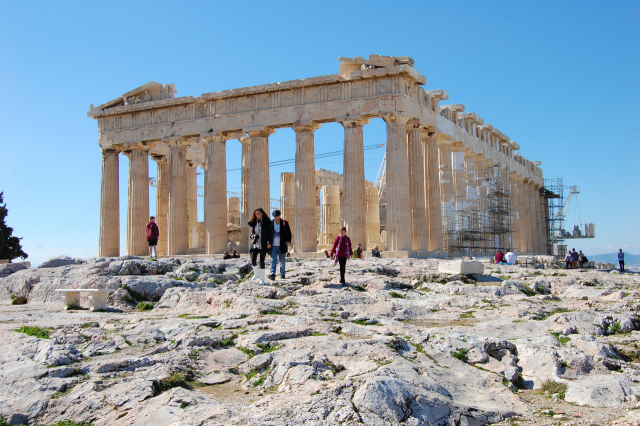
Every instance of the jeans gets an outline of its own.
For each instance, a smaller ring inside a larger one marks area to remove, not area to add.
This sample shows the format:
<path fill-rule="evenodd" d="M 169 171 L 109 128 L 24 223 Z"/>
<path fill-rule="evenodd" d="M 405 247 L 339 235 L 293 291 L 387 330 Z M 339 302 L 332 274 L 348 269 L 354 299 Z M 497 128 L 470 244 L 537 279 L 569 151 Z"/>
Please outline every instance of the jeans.
<path fill-rule="evenodd" d="M 340 269 L 340 276 L 341 280 L 340 281 L 341 283 L 345 283 L 345 272 L 347 260 L 347 257 L 338 257 L 338 261 Z"/>
<path fill-rule="evenodd" d="M 279 260 L 280 263 L 280 274 L 283 278 L 285 276 L 286 266 L 286 253 L 280 253 L 280 246 L 271 246 L 271 256 L 270 275 L 276 275 L 276 267 Z"/>
<path fill-rule="evenodd" d="M 257 256 L 259 255 L 259 259 L 260 269 L 265 269 L 265 259 L 267 251 L 266 249 L 251 249 L 250 253 L 251 257 L 251 261 L 253 266 L 257 266 Z"/>
<path fill-rule="evenodd" d="M 625 272 L 625 266 L 624 261 L 619 261 L 620 271 L 621 272 Z"/>

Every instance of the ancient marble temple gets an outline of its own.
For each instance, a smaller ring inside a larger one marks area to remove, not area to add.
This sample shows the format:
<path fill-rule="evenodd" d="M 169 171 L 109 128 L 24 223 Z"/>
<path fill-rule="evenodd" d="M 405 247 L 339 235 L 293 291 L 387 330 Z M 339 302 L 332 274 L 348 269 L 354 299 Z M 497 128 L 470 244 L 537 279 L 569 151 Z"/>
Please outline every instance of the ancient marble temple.
<path fill-rule="evenodd" d="M 489 203 L 480 201 L 488 189 L 489 174 L 507 177 L 510 202 L 505 215 L 510 232 L 496 239 L 498 245 L 524 253 L 545 253 L 549 251 L 542 169 L 515 152 L 521 147 L 476 114 L 465 111 L 464 105 L 439 105 L 449 97 L 444 90 L 425 90 L 426 78 L 415 70 L 412 58 L 371 55 L 367 58 L 341 58 L 337 74 L 175 98 L 176 86 L 150 82 L 98 107 L 91 106 L 88 116 L 98 121 L 99 145 L 103 153 L 99 256 L 120 256 L 119 155 L 129 157 L 126 246 L 127 254 L 146 255 L 145 224 L 149 215 L 149 159 L 158 162 L 156 214 L 162 233 L 159 243 L 160 255 L 187 255 L 193 240 L 202 235 L 207 254 L 217 254 L 227 250 L 227 215 L 226 144 L 234 139 L 242 143 L 240 219 L 243 242 L 247 237 L 246 223 L 254 208 L 270 209 L 269 137 L 277 128 L 290 127 L 295 131 L 295 172 L 285 179 L 288 204 L 282 203 L 294 228 L 294 252 L 314 254 L 327 237 L 318 231 L 314 132 L 324 123 L 338 122 L 344 127 L 344 169 L 339 188 L 332 184 L 323 193 L 326 225 L 334 232 L 343 223 L 354 241 L 379 241 L 377 190 L 364 180 L 363 127 L 373 118 L 383 118 L 387 127 L 385 190 L 386 222 L 385 239 L 389 256 L 444 256 L 452 253 L 445 226 L 453 213 L 470 218 L 468 223 L 497 214 Z M 199 166 L 205 172 L 204 201 L 205 220 L 199 232 L 196 215 L 196 172 Z"/>

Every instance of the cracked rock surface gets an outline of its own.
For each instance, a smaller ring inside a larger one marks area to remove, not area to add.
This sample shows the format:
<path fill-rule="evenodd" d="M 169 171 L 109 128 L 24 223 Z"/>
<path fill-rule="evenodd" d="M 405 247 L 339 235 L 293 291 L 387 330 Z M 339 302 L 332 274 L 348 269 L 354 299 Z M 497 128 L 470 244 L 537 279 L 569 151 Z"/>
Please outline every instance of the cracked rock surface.
<path fill-rule="evenodd" d="M 51 425 L 65 420 L 103 425 L 417 425 L 552 424 L 633 424 L 640 419 L 635 406 L 640 397 L 640 319 L 638 312 L 640 275 L 589 270 L 531 269 L 515 266 L 486 265 L 484 276 L 438 274 L 436 259 L 366 259 L 347 262 L 347 285 L 339 285 L 339 273 L 331 260 L 288 260 L 287 277 L 261 285 L 253 279 L 248 259 L 174 258 L 155 261 L 136 257 L 73 259 L 61 255 L 39 268 L 5 268 L 0 282 L 0 416 L 10 424 Z M 86 293 L 81 294 L 79 310 L 65 310 L 59 288 L 115 288 L 105 312 L 90 312 Z M 18 296 L 26 298 L 26 305 L 10 304 Z"/>

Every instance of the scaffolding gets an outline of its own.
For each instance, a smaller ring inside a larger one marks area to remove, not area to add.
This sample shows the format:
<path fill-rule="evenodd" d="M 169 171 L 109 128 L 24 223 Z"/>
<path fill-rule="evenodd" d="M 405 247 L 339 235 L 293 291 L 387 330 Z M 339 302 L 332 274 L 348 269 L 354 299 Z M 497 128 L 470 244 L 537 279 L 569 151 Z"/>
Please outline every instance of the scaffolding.
<path fill-rule="evenodd" d="M 505 251 L 512 249 L 511 203 L 511 191 L 510 172 L 508 168 L 502 168 L 499 164 L 487 168 L 486 178 L 478 180 L 478 208 L 452 208 L 443 210 L 444 233 L 449 253 L 453 256 L 457 255 L 466 256 L 491 256 L 499 249 Z"/>
<path fill-rule="evenodd" d="M 562 214 L 564 207 L 563 178 L 545 179 L 544 195 L 547 202 L 547 216 L 549 231 L 547 234 L 547 239 L 548 247 L 553 247 L 552 254 L 562 258 L 566 257 L 567 246 L 563 244 L 558 244 L 558 237 L 562 235 L 564 224 L 564 215 Z"/>

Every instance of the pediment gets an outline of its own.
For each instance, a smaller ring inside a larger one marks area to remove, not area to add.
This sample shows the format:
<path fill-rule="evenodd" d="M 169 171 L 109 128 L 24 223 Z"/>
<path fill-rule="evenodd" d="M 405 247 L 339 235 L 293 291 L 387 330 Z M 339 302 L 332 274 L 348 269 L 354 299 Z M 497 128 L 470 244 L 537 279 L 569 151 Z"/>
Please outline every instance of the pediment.
<path fill-rule="evenodd" d="M 115 99 L 101 105 L 96 108 L 90 107 L 91 110 L 96 109 L 103 110 L 126 105 L 130 105 L 172 98 L 177 91 L 175 88 L 175 84 L 162 84 L 152 81 L 151 81 L 130 91 Z"/>

